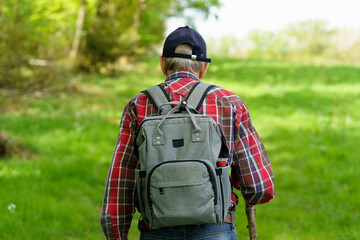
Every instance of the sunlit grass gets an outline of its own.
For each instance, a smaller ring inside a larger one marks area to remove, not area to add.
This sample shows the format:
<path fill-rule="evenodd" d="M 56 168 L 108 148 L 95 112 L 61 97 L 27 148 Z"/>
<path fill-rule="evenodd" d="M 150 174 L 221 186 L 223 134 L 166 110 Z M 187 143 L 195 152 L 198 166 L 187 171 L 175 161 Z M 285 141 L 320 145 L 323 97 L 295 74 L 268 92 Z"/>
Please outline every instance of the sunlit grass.
<path fill-rule="evenodd" d="M 360 134 L 360 96 L 360 67 L 332 66 L 275 61 L 216 59 L 211 64 L 204 81 L 224 87 L 242 97 L 247 104 L 252 119 L 262 139 L 272 161 L 275 176 L 276 198 L 268 204 L 257 206 L 257 226 L 259 239 L 360 239 L 359 221 L 360 191 L 358 185 L 360 178 L 360 150 L 358 142 Z M 163 78 L 156 60 L 142 62 L 126 75 L 116 78 L 93 76 L 83 76 L 73 91 L 33 96 L 25 96 L 9 101 L 5 111 L 0 116 L 0 130 L 26 143 L 34 152 L 34 159 L 6 158 L 0 161 L 0 239 L 103 239 L 100 221 L 101 206 L 106 175 L 118 131 L 118 125 L 125 105 L 129 98 L 150 86 L 161 82 Z M 243 201 L 237 212 L 237 230 L 239 239 L 248 239 Z M 137 221 L 140 214 L 135 214 L 130 233 L 130 239 L 138 239 Z"/>

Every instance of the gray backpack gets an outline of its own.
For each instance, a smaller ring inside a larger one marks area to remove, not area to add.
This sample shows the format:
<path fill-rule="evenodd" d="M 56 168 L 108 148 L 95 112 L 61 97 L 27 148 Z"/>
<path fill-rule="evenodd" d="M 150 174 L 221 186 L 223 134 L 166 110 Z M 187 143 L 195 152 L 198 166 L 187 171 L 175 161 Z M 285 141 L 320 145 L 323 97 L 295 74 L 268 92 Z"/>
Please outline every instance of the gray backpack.
<path fill-rule="evenodd" d="M 161 85 L 155 86 L 144 91 L 150 101 L 158 111 L 159 115 L 145 118 L 139 127 L 135 142 L 135 151 L 139 159 L 139 165 L 136 170 L 137 194 L 143 219 L 150 228 L 154 228 L 187 225 L 222 224 L 227 214 L 231 200 L 231 189 L 229 177 L 230 166 L 226 164 L 228 156 L 228 150 L 225 139 L 218 124 L 210 116 L 202 115 L 197 112 L 208 92 L 214 86 L 204 83 L 199 83 L 194 86 L 185 100 L 180 102 L 170 102 L 169 97 Z"/>

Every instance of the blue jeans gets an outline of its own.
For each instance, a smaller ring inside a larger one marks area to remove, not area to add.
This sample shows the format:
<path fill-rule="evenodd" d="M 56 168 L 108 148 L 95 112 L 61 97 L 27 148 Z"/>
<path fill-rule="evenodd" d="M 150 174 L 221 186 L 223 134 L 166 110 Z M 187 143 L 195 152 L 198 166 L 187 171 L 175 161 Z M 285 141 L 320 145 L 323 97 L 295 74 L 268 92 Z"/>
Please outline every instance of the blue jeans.
<path fill-rule="evenodd" d="M 232 224 L 228 223 L 224 223 L 221 225 L 209 225 L 207 224 L 199 226 L 184 226 L 174 227 L 164 230 L 152 230 L 142 231 L 140 236 L 140 240 L 185 240 L 183 239 L 190 240 L 237 240 L 237 237 L 235 228 Z"/>

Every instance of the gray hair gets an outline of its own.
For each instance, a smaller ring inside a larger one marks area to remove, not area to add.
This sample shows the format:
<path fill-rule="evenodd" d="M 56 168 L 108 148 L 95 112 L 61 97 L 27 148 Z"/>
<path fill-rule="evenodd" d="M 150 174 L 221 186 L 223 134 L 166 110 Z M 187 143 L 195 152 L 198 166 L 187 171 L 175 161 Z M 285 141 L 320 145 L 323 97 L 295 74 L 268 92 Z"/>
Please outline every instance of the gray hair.
<path fill-rule="evenodd" d="M 204 63 L 202 62 L 190 59 L 178 58 L 176 57 L 172 58 L 168 57 L 164 57 L 165 64 L 166 68 L 170 71 L 187 70 L 193 73 L 199 73 Z M 176 53 L 186 54 L 191 55 L 192 53 L 192 46 L 188 44 L 181 44 L 176 47 L 175 52 Z"/>

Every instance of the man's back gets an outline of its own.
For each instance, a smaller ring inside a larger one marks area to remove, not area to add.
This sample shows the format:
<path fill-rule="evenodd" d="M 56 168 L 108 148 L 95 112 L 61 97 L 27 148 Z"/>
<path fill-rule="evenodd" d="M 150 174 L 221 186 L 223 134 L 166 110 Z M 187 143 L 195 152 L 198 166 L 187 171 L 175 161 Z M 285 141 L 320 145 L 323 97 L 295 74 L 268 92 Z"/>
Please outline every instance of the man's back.
<path fill-rule="evenodd" d="M 273 174 L 269 158 L 261 141 L 252 123 L 245 102 L 238 96 L 220 87 L 213 87 L 204 99 L 199 113 L 212 117 L 219 125 L 226 139 L 226 143 L 229 151 L 228 163 L 231 167 L 231 185 L 241 191 L 246 203 L 254 205 L 267 202 L 274 197 Z M 104 231 L 107 237 L 113 236 L 117 239 L 126 239 L 135 207 L 134 203 L 135 191 L 135 170 L 139 163 L 139 159 L 134 155 L 134 141 L 140 125 L 146 117 L 158 114 L 145 94 L 141 93 L 130 100 L 126 105 L 120 126 L 120 130 L 106 182 L 102 215 L 102 223 Z M 210 61 L 206 56 L 205 42 L 197 32 L 188 27 L 178 29 L 171 33 L 165 42 L 163 54 L 160 58 L 161 68 L 167 78 L 162 85 L 172 101 L 184 100 L 195 83 L 199 82 L 205 73 Z M 160 236 L 187 237 L 198 237 L 210 233 L 216 236 L 227 234 L 229 239 L 236 239 L 235 222 L 231 218 L 227 223 L 219 225 L 204 224 L 199 227 L 194 225 L 186 226 L 180 226 L 171 230 L 167 229 L 150 229 L 139 224 L 141 232 L 141 239 L 146 239 L 147 236 Z M 232 193 L 232 206 L 228 209 L 232 216 L 236 208 L 237 197 Z M 182 46 L 185 42 L 183 51 L 177 52 L 178 46 Z M 192 232 L 189 236 L 180 235 L 184 232 Z M 186 52 L 190 48 L 190 55 Z"/>

